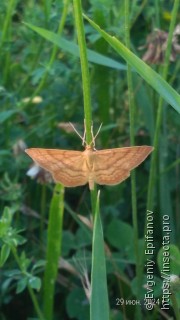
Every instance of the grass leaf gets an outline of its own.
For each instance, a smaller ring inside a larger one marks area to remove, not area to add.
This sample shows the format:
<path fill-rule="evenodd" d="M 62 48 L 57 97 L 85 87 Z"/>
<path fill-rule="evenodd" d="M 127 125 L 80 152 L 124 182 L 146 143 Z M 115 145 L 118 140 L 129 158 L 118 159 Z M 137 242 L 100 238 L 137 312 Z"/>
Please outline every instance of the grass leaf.
<path fill-rule="evenodd" d="M 116 38 L 110 35 L 104 31 L 95 23 L 85 15 L 84 16 L 89 22 L 102 36 L 119 54 L 120 56 L 128 62 L 130 66 L 134 68 L 138 74 L 158 92 L 179 114 L 180 112 L 180 96 L 163 78 L 144 62 L 133 53 Z"/>
<path fill-rule="evenodd" d="M 65 51 L 70 53 L 75 56 L 79 57 L 79 50 L 78 45 L 61 37 L 55 33 L 47 30 L 43 28 L 37 27 L 31 24 L 27 23 L 24 24 L 33 30 L 46 39 L 57 45 L 59 47 Z M 127 69 L 125 65 L 103 55 L 95 52 L 93 50 L 87 49 L 87 51 L 88 61 L 101 65 L 119 70 L 125 70 Z"/>
<path fill-rule="evenodd" d="M 99 209 L 99 193 L 98 193 L 95 216 L 94 226 L 93 233 L 93 240 L 92 263 L 91 286 L 91 290 L 90 313 L 90 320 L 96 320 L 98 319 L 109 320 L 109 308 L 108 297 L 107 286 L 106 269 L 106 265 L 104 247 L 103 233 Z"/>

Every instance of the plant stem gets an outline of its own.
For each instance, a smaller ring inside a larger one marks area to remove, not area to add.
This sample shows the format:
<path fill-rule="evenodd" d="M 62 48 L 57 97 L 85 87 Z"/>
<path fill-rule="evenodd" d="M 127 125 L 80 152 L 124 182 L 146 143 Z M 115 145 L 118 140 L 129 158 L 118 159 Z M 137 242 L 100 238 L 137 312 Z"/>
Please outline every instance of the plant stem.
<path fill-rule="evenodd" d="M 81 0 L 73 0 L 74 10 L 74 14 L 78 41 L 80 53 L 81 68 L 82 76 L 83 97 L 84 99 L 84 108 L 85 122 L 86 138 L 87 144 L 90 144 L 92 141 L 91 129 L 92 125 L 92 115 L 91 106 L 90 85 L 90 78 L 88 66 L 87 54 L 85 38 L 83 22 L 82 13 L 82 9 Z"/>
<path fill-rule="evenodd" d="M 41 244 L 43 244 L 43 240 L 44 226 L 45 218 L 46 202 L 46 195 L 47 187 L 44 183 L 42 186 L 41 200 L 40 215 L 40 236 Z M 41 249 L 42 251 L 42 248 Z"/>
<path fill-rule="evenodd" d="M 4 19 L 4 23 L 2 29 L 0 45 L 0 51 L 3 51 L 3 46 L 5 46 L 10 45 L 11 41 L 11 34 L 12 28 L 11 23 L 11 19 L 16 2 L 13 0 L 8 1 L 7 12 Z M 11 58 L 11 50 L 9 49 L 10 50 L 5 49 L 5 51 L 4 55 L 2 54 L 1 60 L 1 64 L 3 83 L 6 86 L 8 83 L 8 77 L 10 72 Z"/>
<path fill-rule="evenodd" d="M 7 8 L 7 13 L 5 17 L 3 27 L 1 33 L 0 50 L 1 50 L 3 45 L 6 40 L 8 31 L 9 25 L 13 10 L 15 5 L 15 1 L 14 0 L 10 0 Z"/>
<path fill-rule="evenodd" d="M 33 290 L 30 286 L 31 285 L 27 284 L 27 287 L 35 310 L 39 319 L 40 320 L 45 320 L 45 319 L 42 312 L 40 308 L 37 300 Z M 26 273 L 22 265 L 21 266 L 21 262 L 17 253 L 17 251 L 15 247 L 13 246 L 12 245 L 11 249 L 15 259 L 19 267 L 19 268 L 23 274 L 27 274 Z"/>
<path fill-rule="evenodd" d="M 138 231 L 137 212 L 137 208 L 136 187 L 136 179 L 135 172 L 134 170 L 131 174 L 131 178 L 132 200 L 132 214 L 134 234 L 134 246 L 136 262 L 136 272 L 138 287 L 138 293 L 139 295 L 141 281 L 140 280 L 140 265 L 138 242 Z M 127 64 L 127 76 L 128 90 L 128 94 L 130 122 L 130 139 L 131 145 L 135 145 L 135 137 L 134 139 L 135 133 L 135 108 L 134 97 L 133 88 L 132 75 L 131 68 L 129 64 Z M 129 0 L 125 0 L 125 40 L 127 48 L 130 49 L 130 23 L 129 19 L 130 15 L 129 4 Z M 140 311 L 139 313 L 139 318 L 140 316 Z"/>
<path fill-rule="evenodd" d="M 161 10 L 159 10 L 161 6 L 159 0 L 155 0 L 155 17 L 156 23 L 155 21 L 156 27 L 156 28 L 160 28 L 160 18 L 159 20 L 160 16 L 160 12 L 159 11 Z"/>
<path fill-rule="evenodd" d="M 91 144 L 92 142 L 92 135 L 91 131 L 92 123 L 92 112 L 91 105 L 90 84 L 90 76 L 89 74 L 88 63 L 86 45 L 85 38 L 83 21 L 82 14 L 82 9 L 81 0 L 73 0 L 74 8 L 75 23 L 76 25 L 77 35 L 80 53 L 81 68 L 82 76 L 82 84 L 83 90 L 84 106 L 85 126 L 86 136 L 86 140 L 87 144 Z M 96 204 L 97 194 L 97 190 L 96 185 L 94 189 L 95 190 L 91 190 L 91 199 L 92 211 L 94 217 Z"/>

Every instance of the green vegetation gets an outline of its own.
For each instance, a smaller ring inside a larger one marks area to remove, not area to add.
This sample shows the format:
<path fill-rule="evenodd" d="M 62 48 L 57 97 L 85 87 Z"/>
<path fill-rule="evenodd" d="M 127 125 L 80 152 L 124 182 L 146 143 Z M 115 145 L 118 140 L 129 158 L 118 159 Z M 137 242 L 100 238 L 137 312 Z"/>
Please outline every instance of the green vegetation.
<path fill-rule="evenodd" d="M 168 319 L 180 319 L 180 242 L 179 149 L 180 97 L 178 93 L 180 84 L 179 74 L 180 64 L 178 59 L 180 30 L 176 27 L 179 16 L 179 0 L 169 1 L 130 1 L 100 0 L 28 1 L 2 0 L 0 4 L 0 125 L 0 268 L 0 320 L 38 319 L 42 320 L 71 319 L 75 320 Z M 91 128 L 93 123 L 94 135 L 102 122 L 102 127 L 96 141 L 96 150 L 136 145 L 154 145 L 154 152 L 132 173 L 130 178 L 115 186 L 97 186 L 91 192 L 87 186 L 69 188 L 53 183 L 50 175 L 36 166 L 24 152 L 25 148 L 38 147 L 83 151 L 82 142 L 69 124 L 71 121 L 82 137 L 86 128 L 86 141 L 89 145 L 92 140 Z"/>

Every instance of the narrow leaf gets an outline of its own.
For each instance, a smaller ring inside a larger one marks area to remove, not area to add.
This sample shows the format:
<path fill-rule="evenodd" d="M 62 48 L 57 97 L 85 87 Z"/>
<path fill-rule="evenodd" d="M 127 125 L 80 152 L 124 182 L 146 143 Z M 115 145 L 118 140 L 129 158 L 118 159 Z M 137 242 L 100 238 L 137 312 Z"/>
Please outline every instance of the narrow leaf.
<path fill-rule="evenodd" d="M 65 51 L 70 53 L 75 56 L 79 57 L 79 50 L 78 45 L 72 42 L 65 39 L 57 34 L 42 28 L 34 26 L 34 25 L 27 23 L 24 24 L 33 30 L 46 39 L 50 41 Z M 101 65 L 119 70 L 126 70 L 127 68 L 125 65 L 103 55 L 95 52 L 93 50 L 87 49 L 88 61 Z"/>
<path fill-rule="evenodd" d="M 44 280 L 44 313 L 46 320 L 50 320 L 53 319 L 53 307 L 54 301 L 55 283 L 57 275 L 58 269 L 58 265 L 61 253 L 62 231 L 63 224 L 64 202 L 64 188 L 61 184 L 56 184 L 51 202 L 50 208 L 48 228 L 48 237 L 47 244 L 46 261 L 47 261 L 45 269 Z"/>
<path fill-rule="evenodd" d="M 99 192 L 98 195 L 95 216 L 93 235 L 92 263 L 91 284 L 91 290 L 90 313 L 90 320 L 96 320 L 98 319 L 109 320 L 109 306 L 108 297 L 107 284 L 106 269 L 106 265 L 104 247 L 103 232 L 102 227 L 99 210 Z"/>
<path fill-rule="evenodd" d="M 163 78 L 144 62 L 133 53 L 116 38 L 111 36 L 100 28 L 100 27 L 85 15 L 84 16 L 89 22 L 101 35 L 119 54 L 122 58 L 126 60 L 129 65 L 135 69 L 138 74 L 158 92 L 179 114 L 180 112 L 180 96 Z"/>
<path fill-rule="evenodd" d="M 0 258 L 0 267 L 2 267 L 8 258 L 10 253 L 10 248 L 8 244 L 3 244 L 1 249 Z"/>

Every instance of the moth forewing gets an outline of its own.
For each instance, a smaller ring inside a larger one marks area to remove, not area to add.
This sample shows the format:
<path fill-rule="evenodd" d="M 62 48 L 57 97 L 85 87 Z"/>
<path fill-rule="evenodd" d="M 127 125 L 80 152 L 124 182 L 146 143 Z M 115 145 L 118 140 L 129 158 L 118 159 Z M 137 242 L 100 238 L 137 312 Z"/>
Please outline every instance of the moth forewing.
<path fill-rule="evenodd" d="M 119 148 L 99 150 L 95 150 L 90 146 L 86 146 L 85 151 L 81 152 L 81 151 L 66 150 L 52 149 L 34 148 L 26 149 L 25 152 L 39 165 L 51 173 L 56 181 L 61 183 L 67 187 L 75 187 L 89 183 L 90 190 L 94 190 L 94 183 L 108 185 L 113 185 L 118 184 L 130 176 L 130 171 L 140 165 L 153 150 L 153 147 L 149 146 L 136 146 L 123 148 Z"/>

